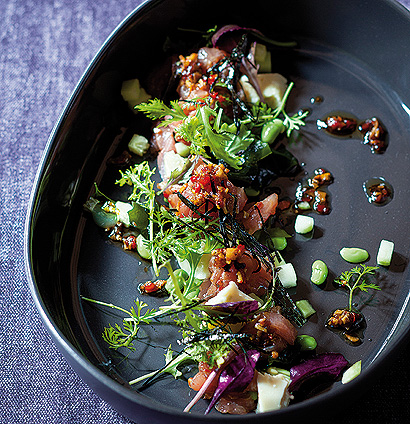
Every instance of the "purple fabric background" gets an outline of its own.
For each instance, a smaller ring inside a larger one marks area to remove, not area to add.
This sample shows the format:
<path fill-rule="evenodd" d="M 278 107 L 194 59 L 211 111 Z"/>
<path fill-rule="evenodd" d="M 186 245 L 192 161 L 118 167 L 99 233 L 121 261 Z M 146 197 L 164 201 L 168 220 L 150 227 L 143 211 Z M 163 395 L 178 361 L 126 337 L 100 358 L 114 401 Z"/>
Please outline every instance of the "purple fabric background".
<path fill-rule="evenodd" d="M 42 323 L 30 293 L 24 268 L 23 245 L 24 225 L 28 200 L 38 164 L 48 137 L 67 100 L 86 67 L 105 39 L 121 20 L 143 1 L 133 0 L 0 0 L 0 190 L 0 395 L 0 424 L 61 423 L 101 424 L 130 423 L 90 390 L 72 370 L 55 346 Z M 348 406 L 344 422 L 406 423 L 410 414 L 409 390 L 410 367 L 407 348 L 391 365 L 387 371 L 359 401 Z M 410 0 L 401 0 L 402 4 L 410 8 Z"/>

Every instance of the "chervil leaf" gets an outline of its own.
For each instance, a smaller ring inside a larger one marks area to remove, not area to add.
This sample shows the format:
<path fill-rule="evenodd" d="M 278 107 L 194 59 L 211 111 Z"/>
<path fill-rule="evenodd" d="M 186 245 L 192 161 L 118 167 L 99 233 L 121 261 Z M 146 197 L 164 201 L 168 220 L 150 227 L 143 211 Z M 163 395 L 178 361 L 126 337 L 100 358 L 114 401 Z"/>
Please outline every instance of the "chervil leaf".
<path fill-rule="evenodd" d="M 147 115 L 150 119 L 157 120 L 157 119 L 166 118 L 166 120 L 161 123 L 160 126 L 164 126 L 172 122 L 177 122 L 183 120 L 187 117 L 183 109 L 178 101 L 171 101 L 170 103 L 171 107 L 169 107 L 162 101 L 158 99 L 153 99 L 145 103 L 140 104 L 135 106 L 135 109 L 141 111 Z"/>
<path fill-rule="evenodd" d="M 349 290 L 349 311 L 352 311 L 353 294 L 356 289 L 366 292 L 370 289 L 377 290 L 382 290 L 379 286 L 373 283 L 368 283 L 365 279 L 367 275 L 374 275 L 378 267 L 368 266 L 362 264 L 359 266 L 357 266 L 348 271 L 345 271 L 334 281 L 338 284 L 345 287 Z"/>

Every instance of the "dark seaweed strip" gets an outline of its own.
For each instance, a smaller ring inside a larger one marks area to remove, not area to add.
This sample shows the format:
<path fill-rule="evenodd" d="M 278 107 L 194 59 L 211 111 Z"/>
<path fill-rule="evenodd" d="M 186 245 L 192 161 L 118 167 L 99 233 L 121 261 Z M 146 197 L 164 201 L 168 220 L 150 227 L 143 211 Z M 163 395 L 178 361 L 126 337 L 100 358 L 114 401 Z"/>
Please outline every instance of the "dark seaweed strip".
<path fill-rule="evenodd" d="M 270 251 L 267 247 L 258 242 L 255 237 L 247 232 L 241 223 L 235 220 L 232 214 L 225 213 L 219 209 L 220 232 L 223 237 L 225 246 L 228 247 L 232 246 L 232 240 L 240 240 L 246 248 L 250 250 L 255 257 L 265 265 L 268 269 L 272 269 L 273 273 L 273 277 L 268 288 L 269 299 L 274 300 L 275 304 L 281 307 L 283 314 L 294 323 L 301 327 L 306 321 L 287 291 L 278 278 L 274 260 Z M 185 205 L 202 217 L 208 219 L 208 215 L 199 212 L 198 207 L 179 192 L 178 196 Z"/>

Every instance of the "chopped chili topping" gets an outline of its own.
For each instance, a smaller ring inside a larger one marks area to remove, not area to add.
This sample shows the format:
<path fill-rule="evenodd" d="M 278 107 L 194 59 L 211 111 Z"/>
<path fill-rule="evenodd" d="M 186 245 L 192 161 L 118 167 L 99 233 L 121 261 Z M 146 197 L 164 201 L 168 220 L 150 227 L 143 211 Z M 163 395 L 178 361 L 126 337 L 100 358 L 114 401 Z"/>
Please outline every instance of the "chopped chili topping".
<path fill-rule="evenodd" d="M 123 245 L 124 250 L 128 250 L 135 251 L 137 250 L 137 244 L 136 239 L 138 238 L 134 235 L 130 235 L 122 239 Z"/>
<path fill-rule="evenodd" d="M 139 285 L 139 289 L 142 294 L 156 294 L 161 290 L 163 289 L 167 281 L 168 280 L 157 280 L 155 281 L 148 281 L 144 283 Z"/>
<path fill-rule="evenodd" d="M 333 177 L 331 173 L 322 168 L 319 168 L 314 171 L 314 176 L 310 178 L 304 184 L 300 183 L 296 192 L 296 197 L 295 208 L 297 212 L 302 208 L 302 204 L 314 210 L 320 214 L 329 214 L 331 210 L 327 193 L 321 187 L 331 184 L 333 181 Z"/>
<path fill-rule="evenodd" d="M 358 129 L 364 136 L 364 144 L 369 144 L 371 149 L 373 153 L 384 153 L 387 147 L 386 136 L 386 131 L 382 126 L 377 118 L 373 117 L 372 119 L 368 119 L 360 124 Z"/>
<path fill-rule="evenodd" d="M 391 192 L 390 190 L 385 183 L 379 183 L 381 184 L 376 184 L 369 187 L 370 198 L 368 199 L 372 202 L 380 204 L 386 202 L 386 200 L 390 198 L 391 196 Z"/>
<path fill-rule="evenodd" d="M 180 188 L 179 192 L 195 206 L 200 213 L 207 213 L 211 217 L 217 217 L 219 208 L 225 213 L 234 211 L 235 199 L 232 193 L 233 188 L 228 179 L 227 174 L 229 170 L 222 165 L 208 164 L 201 164 L 193 173 L 189 181 Z"/>
<path fill-rule="evenodd" d="M 333 135 L 339 135 L 344 136 L 352 134 L 356 130 L 357 122 L 353 119 L 340 116 L 329 116 L 323 121 L 318 121 L 318 126 L 324 129 Z"/>

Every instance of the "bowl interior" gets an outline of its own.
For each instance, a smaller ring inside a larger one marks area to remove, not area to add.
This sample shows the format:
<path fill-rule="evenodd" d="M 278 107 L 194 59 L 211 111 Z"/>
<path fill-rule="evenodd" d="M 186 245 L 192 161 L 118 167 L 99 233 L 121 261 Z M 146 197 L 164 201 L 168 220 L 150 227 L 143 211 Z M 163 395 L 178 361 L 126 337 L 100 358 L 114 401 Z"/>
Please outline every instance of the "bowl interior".
<path fill-rule="evenodd" d="M 308 174 L 318 167 L 329 168 L 336 180 L 330 187 L 332 210 L 331 215 L 315 217 L 317 228 L 313 240 L 293 237 L 285 254 L 286 260 L 294 262 L 299 281 L 294 299 L 310 299 L 317 312 L 300 331 L 317 337 L 321 351 L 341 351 L 351 363 L 361 359 L 365 371 L 352 388 L 372 373 L 408 334 L 408 236 L 410 198 L 406 195 L 409 173 L 408 142 L 410 138 L 409 121 L 408 62 L 403 54 L 410 39 L 409 14 L 393 2 L 383 1 L 354 3 L 317 1 L 268 2 L 257 0 L 244 10 L 234 1 L 210 1 L 197 17 L 197 1 L 150 1 L 129 16 L 104 45 L 80 82 L 51 137 L 33 196 L 28 235 L 28 255 L 34 295 L 50 329 L 63 352 L 86 381 L 122 412 L 137 421 L 141 408 L 134 414 L 130 405 L 138 405 L 149 410 L 162 410 L 177 417 L 192 395 L 183 381 L 164 379 L 137 394 L 126 386 L 128 381 L 163 364 L 163 348 L 175 343 L 179 332 L 155 326 L 147 329 L 146 341 L 132 354 L 110 350 L 100 336 L 105 326 L 121 321 L 121 316 L 113 311 L 81 302 L 80 295 L 112 303 L 129 309 L 138 295 L 137 284 L 153 277 L 147 262 L 110 241 L 83 210 L 83 205 L 94 189 L 94 181 L 109 197 L 125 200 L 126 193 L 113 184 L 119 175 L 118 167 L 110 165 L 109 159 L 122 153 L 133 133 L 149 135 L 150 123 L 129 110 L 119 94 L 122 81 L 138 77 L 153 95 L 160 96 L 168 78 L 169 53 L 163 53 L 164 42 L 169 47 L 178 37 L 183 40 L 180 48 L 199 39 L 196 34 L 178 33 L 175 28 L 207 29 L 215 25 L 231 23 L 257 28 L 272 39 L 297 40 L 299 46 L 291 51 L 279 50 L 274 53 L 273 69 L 296 83 L 288 105 L 291 112 L 308 107 L 311 113 L 301 139 L 290 147 Z M 346 303 L 347 294 L 328 283 L 324 290 L 309 283 L 310 265 L 314 259 L 323 258 L 331 271 L 329 281 L 348 268 L 339 255 L 339 249 L 348 246 L 363 246 L 372 254 L 369 263 L 374 264 L 379 243 L 382 238 L 395 241 L 396 249 L 391 268 L 380 270 L 380 292 L 359 295 L 356 300 L 368 320 L 364 341 L 359 347 L 351 347 L 335 334 L 323 328 L 324 321 L 330 312 Z M 375 155 L 356 138 L 336 139 L 317 129 L 316 121 L 334 111 L 348 112 L 361 120 L 377 116 L 389 132 L 389 147 L 384 155 Z M 394 187 L 394 199 L 384 207 L 376 207 L 368 202 L 361 186 L 369 177 L 385 177 Z M 337 383 L 329 392 L 284 411 L 266 415 L 285 414 L 346 394 L 348 390 Z M 294 181 L 278 180 L 275 184 L 286 194 L 292 195 L 302 174 Z M 206 406 L 205 400 L 192 415 L 197 421 Z M 150 307 L 158 305 L 162 300 L 149 298 Z M 324 99 L 319 103 L 310 102 L 316 95 Z M 219 419 L 242 419 L 216 415 Z"/>

